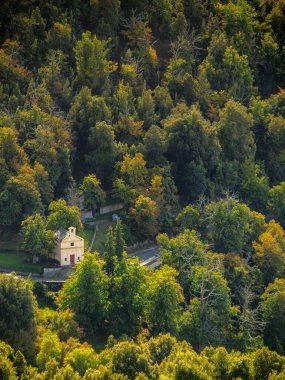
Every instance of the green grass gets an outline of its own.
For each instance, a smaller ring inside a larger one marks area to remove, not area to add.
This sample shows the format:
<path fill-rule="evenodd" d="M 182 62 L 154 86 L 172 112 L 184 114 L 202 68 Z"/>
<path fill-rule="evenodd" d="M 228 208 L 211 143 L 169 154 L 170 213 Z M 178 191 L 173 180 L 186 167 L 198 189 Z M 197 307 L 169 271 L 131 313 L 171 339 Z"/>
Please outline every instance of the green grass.
<path fill-rule="evenodd" d="M 11 234 L 2 234 L 0 237 L 0 267 L 7 269 L 10 269 L 16 271 L 21 271 L 29 273 L 40 273 L 42 270 L 42 264 L 33 264 L 29 262 L 30 256 L 29 254 L 21 249 L 21 237 L 15 233 Z"/>
<path fill-rule="evenodd" d="M 29 258 L 28 254 L 22 251 L 6 250 L 1 247 L 0 250 L 0 267 L 17 271 L 21 271 L 29 273 L 40 273 L 42 269 L 42 265 L 38 264 L 33 264 L 28 262 Z"/>
<path fill-rule="evenodd" d="M 85 250 L 87 250 L 88 249 L 91 242 L 94 231 L 94 227 L 90 228 L 89 227 L 85 227 L 83 231 L 83 236 L 84 240 Z"/>
<path fill-rule="evenodd" d="M 105 241 L 106 241 L 106 235 L 109 228 L 109 226 L 115 224 L 108 220 L 106 220 L 98 225 L 98 232 L 97 230 L 95 241 L 93 245 L 93 251 L 98 251 L 101 253 L 103 253 Z"/>

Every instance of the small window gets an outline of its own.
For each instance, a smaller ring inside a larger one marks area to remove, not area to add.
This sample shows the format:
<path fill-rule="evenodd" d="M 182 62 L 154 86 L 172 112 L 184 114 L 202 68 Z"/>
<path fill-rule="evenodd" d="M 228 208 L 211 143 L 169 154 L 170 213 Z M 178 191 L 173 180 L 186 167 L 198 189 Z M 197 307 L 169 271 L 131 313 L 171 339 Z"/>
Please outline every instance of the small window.
<path fill-rule="evenodd" d="M 72 246 L 74 246 L 74 242 L 73 242 L 69 244 Z"/>
<path fill-rule="evenodd" d="M 78 256 L 78 260 L 80 260 L 80 256 Z"/>
<path fill-rule="evenodd" d="M 65 258 L 65 261 L 67 261 L 67 258 Z"/>

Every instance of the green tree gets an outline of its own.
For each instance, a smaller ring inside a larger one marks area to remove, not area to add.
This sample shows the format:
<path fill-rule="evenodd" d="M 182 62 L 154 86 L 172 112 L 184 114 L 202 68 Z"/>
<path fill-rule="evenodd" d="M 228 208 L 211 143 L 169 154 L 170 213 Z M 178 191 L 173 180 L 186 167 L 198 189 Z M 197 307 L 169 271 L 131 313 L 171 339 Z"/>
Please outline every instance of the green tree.
<path fill-rule="evenodd" d="M 112 365 L 112 369 L 113 373 L 121 374 L 127 377 L 118 377 L 118 379 L 126 380 L 124 379 L 126 378 L 134 380 L 138 378 L 137 376 L 141 373 L 145 373 L 146 375 L 150 375 L 150 366 L 147 355 L 141 347 L 137 345 L 132 341 L 127 341 L 118 343 L 113 349 Z"/>
<path fill-rule="evenodd" d="M 126 246 L 124 236 L 124 235 L 123 225 L 120 218 L 116 223 L 115 227 L 114 228 L 114 232 L 115 250 L 115 254 L 118 258 L 120 260 L 122 259 L 124 254 L 126 250 Z"/>
<path fill-rule="evenodd" d="M 116 246 L 113 227 L 111 226 L 110 225 L 106 235 L 104 251 L 103 257 L 105 261 L 105 269 L 108 275 L 112 275 L 114 271 L 115 265 L 117 261 L 116 252 Z"/>
<path fill-rule="evenodd" d="M 171 110 L 173 107 L 173 102 L 168 90 L 167 87 L 165 87 L 157 86 L 154 90 L 155 111 L 156 115 L 158 115 L 158 116 L 160 120 L 166 118 L 169 114 Z"/>
<path fill-rule="evenodd" d="M 70 365 L 66 365 L 66 366 L 59 369 L 56 374 L 54 378 L 54 380 L 61 380 L 65 379 L 69 380 L 80 380 L 81 378 L 78 372 L 74 371 L 72 367 Z"/>
<path fill-rule="evenodd" d="M 210 230 L 209 235 L 210 240 L 214 243 L 215 250 L 222 253 L 226 253 L 235 252 L 246 257 L 251 255 L 251 245 L 253 221 L 255 216 L 246 204 L 242 203 L 235 199 L 228 196 L 227 198 L 218 200 L 217 202 L 213 202 L 206 206 L 205 212 L 206 212 L 209 221 L 208 228 Z"/>
<path fill-rule="evenodd" d="M 59 199 L 50 203 L 49 208 L 50 213 L 48 217 L 47 216 L 47 221 L 46 225 L 48 229 L 53 230 L 63 229 L 67 229 L 71 226 L 75 227 L 80 234 L 83 228 L 81 220 L 80 211 L 77 206 L 68 206 L 64 199 Z"/>
<path fill-rule="evenodd" d="M 260 166 L 253 161 L 249 159 L 248 161 L 245 161 L 241 168 L 241 181 L 240 186 L 243 197 L 244 196 L 250 207 L 259 211 L 264 211 L 266 208 L 269 192 L 269 182 L 268 178 L 265 173 L 261 170 Z"/>
<path fill-rule="evenodd" d="M 149 25 L 148 20 L 143 19 L 142 15 L 138 15 L 133 12 L 130 18 L 124 20 L 123 25 L 124 29 L 122 33 L 127 40 L 127 46 L 133 49 L 141 50 L 149 48 L 152 40 L 152 31 Z"/>
<path fill-rule="evenodd" d="M 218 135 L 222 150 L 224 161 L 222 165 L 223 169 L 223 185 L 232 188 L 239 185 L 241 175 L 241 171 L 245 162 L 250 162 L 253 160 L 255 153 L 255 147 L 254 138 L 252 130 L 253 121 L 252 117 L 244 106 L 238 103 L 233 100 L 229 100 L 220 112 L 220 119 L 218 125 Z"/>
<path fill-rule="evenodd" d="M 138 102 L 137 106 L 139 118 L 144 121 L 144 128 L 147 129 L 154 123 L 154 111 L 155 113 L 154 105 L 154 101 L 152 95 L 152 91 L 150 90 L 144 90 L 141 97 L 138 98 L 137 102 Z"/>
<path fill-rule="evenodd" d="M 41 307 L 47 306 L 52 307 L 55 305 L 54 300 L 55 302 L 55 298 L 53 293 L 48 291 L 47 285 L 39 281 L 35 281 L 33 285 L 33 291 L 39 305 Z"/>
<path fill-rule="evenodd" d="M 112 225 L 109 228 L 106 237 L 104 257 L 105 261 L 105 267 L 108 274 L 113 274 L 116 263 L 124 258 L 126 247 L 124 236 L 123 225 L 120 218 L 113 229 Z"/>
<path fill-rule="evenodd" d="M 214 347 L 208 347 L 203 352 L 207 359 L 214 367 L 213 375 L 218 378 L 233 378 L 237 377 L 246 378 L 250 378 L 251 363 L 249 357 L 245 354 L 238 352 L 233 351 L 229 353 L 227 351 L 224 347 L 212 348 Z"/>
<path fill-rule="evenodd" d="M 46 229 L 46 223 L 44 218 L 40 214 L 36 214 L 31 216 L 24 220 L 21 224 L 21 233 L 23 236 L 23 249 L 30 251 L 34 255 L 38 255 L 44 258 L 49 256 L 52 252 L 55 245 L 55 236 L 53 232 Z"/>
<path fill-rule="evenodd" d="M 252 95 L 254 95 L 255 90 L 253 85 L 254 79 L 252 71 L 249 65 L 248 59 L 246 55 L 240 55 L 237 50 L 230 46 L 226 48 L 223 59 L 222 72 L 222 78 L 224 78 L 225 88 L 231 96 L 238 101 L 244 102 L 249 100 Z"/>
<path fill-rule="evenodd" d="M 173 10 L 174 16 L 172 16 L 171 29 L 171 34 L 173 38 L 173 39 L 177 39 L 181 36 L 185 35 L 187 32 L 187 26 L 188 28 L 187 20 L 184 13 L 184 2 L 182 1 L 178 1 L 173 4 Z"/>
<path fill-rule="evenodd" d="M 259 295 L 263 292 L 263 276 L 261 271 L 255 266 L 251 267 L 246 260 L 241 257 L 237 254 L 226 254 L 223 261 L 224 270 L 223 274 L 226 280 L 231 291 L 231 299 L 233 304 L 236 305 L 242 306 L 246 304 L 248 300 L 247 294 L 248 295 L 252 296 L 252 294 Z"/>
<path fill-rule="evenodd" d="M 190 229 L 191 230 L 197 230 L 201 224 L 201 215 L 200 210 L 196 207 L 191 205 L 187 205 L 189 206 L 184 207 L 180 213 L 176 217 L 175 221 L 178 225 L 180 230 Z"/>
<path fill-rule="evenodd" d="M 235 160 L 240 161 L 244 161 L 252 156 L 255 152 L 255 147 L 253 138 L 252 127 L 253 122 L 252 117 L 247 111 L 245 107 L 238 103 L 232 100 L 230 100 L 223 109 L 220 114 L 219 131 L 219 139 L 226 159 L 231 161 Z"/>
<path fill-rule="evenodd" d="M 270 211 L 283 226 L 285 226 L 285 219 L 284 215 L 285 211 L 285 182 L 281 182 L 281 183 L 271 188 L 269 192 L 269 198 L 268 207 Z"/>
<path fill-rule="evenodd" d="M 131 202 L 135 200 L 137 192 L 136 189 L 132 188 L 133 187 L 128 184 L 127 184 L 125 180 L 121 178 L 117 178 L 113 183 L 112 196 L 115 200 L 119 200 L 120 201 L 126 206 L 128 206 Z"/>
<path fill-rule="evenodd" d="M 23 149 L 18 142 L 18 133 L 12 128 L 1 127 L 0 130 L 0 159 L 1 165 L 0 180 L 0 184 L 3 185 L 9 177 L 9 175 L 13 175 L 17 174 L 19 169 L 23 164 L 27 163 L 27 157 Z"/>
<path fill-rule="evenodd" d="M 250 49 L 252 49 L 254 45 L 255 39 L 255 33 L 257 32 L 258 24 L 256 20 L 257 14 L 254 7 L 246 1 L 242 0 L 236 3 L 230 3 L 226 4 L 218 3 L 217 6 L 217 10 L 220 15 L 222 19 L 222 24 L 225 31 L 228 37 L 232 39 L 236 48 L 249 54 L 251 53 Z"/>
<path fill-rule="evenodd" d="M 269 284 L 262 296 L 261 306 L 264 320 L 266 324 L 264 331 L 264 339 L 265 343 L 270 349 L 275 350 L 281 354 L 284 354 L 285 348 L 285 315 L 284 311 L 285 305 L 285 279 L 275 279 L 273 283 Z"/>
<path fill-rule="evenodd" d="M 83 261 L 76 267 L 76 271 L 68 278 L 59 294 L 58 303 L 60 309 L 70 309 L 74 312 L 76 320 L 85 328 L 87 332 L 92 333 L 103 327 L 103 322 L 107 315 L 109 307 L 108 294 L 108 289 L 109 281 L 107 276 L 103 270 L 103 262 L 96 257 L 96 255 L 86 253 Z"/>
<path fill-rule="evenodd" d="M 231 327 L 231 311 L 230 292 L 226 282 L 221 273 L 202 267 L 197 266 L 192 268 L 194 272 L 191 283 L 191 293 L 194 295 L 190 302 L 189 309 L 182 316 L 179 326 L 181 337 L 188 340 L 192 344 L 194 348 L 200 350 L 208 345 L 220 345 L 225 344 Z"/>
<path fill-rule="evenodd" d="M 137 261 L 130 261 L 124 256 L 117 264 L 114 269 L 114 272 L 110 282 L 110 311 L 111 331 L 118 335 L 134 333 L 141 325 L 143 320 L 145 303 L 146 299 L 145 292 L 145 279 L 143 270 Z"/>
<path fill-rule="evenodd" d="M 96 25 L 96 29 L 100 35 L 105 36 L 112 36 L 117 37 L 117 31 L 120 18 L 120 0 L 108 0 L 106 1 L 102 0 L 97 1 L 91 1 L 90 5 L 91 7 L 91 13 L 96 21 L 99 23 Z"/>
<path fill-rule="evenodd" d="M 178 55 L 180 54 L 175 54 L 169 61 L 164 77 L 165 77 L 165 83 L 168 87 L 170 94 L 172 98 L 178 97 L 182 97 L 186 99 L 189 103 L 195 100 L 195 93 L 196 91 L 193 76 L 188 72 L 191 71 L 191 63 L 184 58 Z M 179 45 L 178 49 L 181 47 Z"/>
<path fill-rule="evenodd" d="M 189 276 L 191 279 L 192 271 L 192 267 L 199 265 L 209 268 L 214 267 L 221 267 L 221 257 L 215 257 L 208 251 L 208 247 L 198 238 L 197 233 L 193 230 L 191 231 L 186 228 L 183 232 L 174 237 L 170 238 L 165 234 L 158 235 L 157 241 L 160 247 L 160 251 L 162 255 L 163 262 L 170 266 L 175 268 L 178 272 L 178 277 L 179 281 L 183 287 L 185 297 L 189 299 Z"/>
<path fill-rule="evenodd" d="M 55 22 L 52 27 L 48 32 L 47 35 L 47 43 L 50 49 L 63 51 L 62 52 L 65 54 L 70 55 L 72 54 L 72 50 L 74 43 L 74 36 L 72 28 L 72 26 L 66 22 Z"/>
<path fill-rule="evenodd" d="M 35 176 L 34 170 L 29 165 L 23 165 L 19 170 L 18 175 L 10 176 L 0 192 L 0 224 L 6 225 L 10 225 L 14 223 L 18 223 L 22 220 L 24 216 L 43 211 L 43 206 L 40 191 Z"/>
<path fill-rule="evenodd" d="M 14 367 L 12 362 L 6 357 L 1 357 L 0 360 L 0 371 L 1 379 L 6 380 L 17 380 L 18 376 L 17 378 L 16 370 Z"/>
<path fill-rule="evenodd" d="M 13 348 L 21 350 L 27 357 L 32 357 L 33 355 L 36 336 L 36 320 L 37 306 L 34 295 L 33 295 L 30 281 L 26 280 L 19 276 L 2 274 L 0 274 L 0 332 L 1 338 L 12 346 Z"/>
<path fill-rule="evenodd" d="M 117 153 L 117 148 L 115 139 L 115 135 L 113 127 L 105 122 L 99 122 L 93 127 L 91 127 L 89 134 L 88 141 L 90 148 L 90 153 L 86 156 L 86 160 L 92 169 L 96 171 L 97 175 L 103 180 L 112 174 Z"/>
<path fill-rule="evenodd" d="M 271 220 L 266 227 L 266 229 L 258 238 L 258 240 L 253 243 L 254 253 L 253 257 L 254 261 L 263 273 L 264 277 L 264 281 L 266 285 L 271 282 L 273 282 L 276 277 L 285 277 L 285 233 L 282 227 L 277 223 L 273 220 Z"/>
<path fill-rule="evenodd" d="M 269 378 L 269 375 L 274 371 L 280 372 L 284 364 L 284 357 L 282 357 L 275 352 L 274 351 L 270 351 L 268 347 L 263 347 L 253 353 L 251 358 L 252 362 L 252 373 L 255 378 L 259 379 L 265 378 L 263 379 Z"/>
<path fill-rule="evenodd" d="M 67 353 L 64 360 L 66 364 L 71 366 L 74 370 L 82 376 L 83 376 L 88 368 L 94 368 L 96 364 L 96 355 L 94 349 L 88 345 L 84 345 L 86 346 L 77 347 L 71 351 Z"/>
<path fill-rule="evenodd" d="M 185 342 L 183 342 L 177 348 L 173 350 L 170 354 L 165 360 L 161 367 L 161 371 L 162 375 L 166 376 L 170 379 L 185 379 L 190 378 L 197 380 L 209 380 L 213 378 L 212 374 L 213 372 L 213 366 L 211 365 L 206 357 L 198 354 Z"/>
<path fill-rule="evenodd" d="M 74 313 L 70 309 L 60 310 L 54 310 L 46 308 L 46 309 L 41 310 L 40 316 L 41 324 L 45 326 L 49 330 L 57 335 L 60 341 L 67 342 L 70 338 L 79 339 L 82 335 L 82 329 L 80 329 L 77 323 L 74 318 Z"/>
<path fill-rule="evenodd" d="M 128 144 L 130 146 L 137 143 L 140 141 L 144 133 L 142 129 L 144 122 L 139 120 L 135 120 L 133 116 L 121 116 L 118 122 L 117 128 L 117 132 L 118 140 Z"/>
<path fill-rule="evenodd" d="M 72 99 L 72 87 L 73 83 L 71 78 L 73 73 L 69 69 L 67 61 L 67 56 L 60 50 L 50 50 L 48 54 L 47 64 L 39 69 L 39 74 L 49 93 L 55 101 L 57 105 L 64 109 L 64 110 L 68 110 L 70 103 Z"/>
<path fill-rule="evenodd" d="M 41 198 L 45 206 L 49 204 L 52 201 L 54 193 L 54 188 L 49 178 L 49 174 L 48 173 L 40 163 L 36 162 L 33 169 L 35 179 L 37 183 L 39 191 L 41 195 Z M 62 182 L 63 188 L 65 184 L 64 177 L 61 178 Z M 68 170 L 68 166 L 66 169 L 67 173 L 66 177 L 70 176 L 69 175 Z"/>
<path fill-rule="evenodd" d="M 21 61 L 19 56 L 16 52 L 20 50 L 20 44 L 17 42 L 12 42 L 9 40 L 5 41 L 0 50 L 0 69 L 1 91 L 1 102 L 3 102 L 2 108 L 6 106 L 16 109 L 19 104 L 23 104 L 24 101 L 23 94 L 27 89 L 28 83 L 31 77 L 31 72 L 24 67 Z"/>
<path fill-rule="evenodd" d="M 135 188 L 139 188 L 143 186 L 145 182 L 147 174 L 146 162 L 144 159 L 143 155 L 140 153 L 136 153 L 133 157 L 128 154 L 124 155 L 123 160 L 119 165 L 120 170 L 121 174 L 125 176 L 131 186 Z"/>
<path fill-rule="evenodd" d="M 51 361 L 58 364 L 61 362 L 63 354 L 62 350 L 62 346 L 56 334 L 51 332 L 52 331 L 47 331 L 43 336 L 41 341 L 40 350 L 36 357 L 36 361 L 37 365 L 41 371 L 48 369 L 48 368 L 51 363 Z"/>
<path fill-rule="evenodd" d="M 116 120 L 120 120 L 121 118 L 130 116 L 135 115 L 135 110 L 134 99 L 133 95 L 132 88 L 129 84 L 125 84 L 124 81 L 120 81 L 117 86 L 114 93 L 113 100 L 113 109 L 114 115 Z"/>
<path fill-rule="evenodd" d="M 85 177 L 84 177 L 83 181 L 80 187 L 80 191 L 84 198 L 84 201 L 85 207 L 90 208 L 94 210 L 101 206 L 105 203 L 106 195 L 101 186 L 100 182 L 97 178 L 95 174 L 91 174 Z"/>
<path fill-rule="evenodd" d="M 86 148 L 88 145 L 88 138 L 90 134 L 90 128 L 95 126 L 97 122 L 98 123 L 102 121 L 110 122 L 111 114 L 104 97 L 98 96 L 93 96 L 91 91 L 87 86 L 83 86 L 79 92 L 73 99 L 69 112 L 68 117 L 72 124 L 72 127 L 75 132 L 77 139 L 77 147 L 78 151 L 77 156 L 78 160 L 83 159 L 86 153 Z"/>
<path fill-rule="evenodd" d="M 259 68 L 258 73 L 258 77 L 260 90 L 264 93 L 272 93 L 275 85 L 277 85 L 276 80 L 276 75 L 278 79 L 278 73 L 280 65 L 280 53 L 279 48 L 276 37 L 270 32 L 265 32 L 262 37 L 260 44 L 257 51 L 257 59 Z"/>
<path fill-rule="evenodd" d="M 165 130 L 157 126 L 153 125 L 149 129 L 146 133 L 143 139 L 143 153 L 148 165 L 152 166 L 164 164 L 166 160 L 165 156 L 164 156 L 167 150 L 168 146 L 167 136 Z"/>
<path fill-rule="evenodd" d="M 194 199 L 201 194 L 210 192 L 210 180 L 214 178 L 214 174 L 217 170 L 217 166 L 219 159 L 220 150 L 215 131 L 211 127 L 208 121 L 205 120 L 197 106 L 193 106 L 189 109 L 184 106 L 182 110 L 183 114 L 179 113 L 181 107 L 177 107 L 164 122 L 168 137 L 168 144 L 167 157 L 173 164 L 174 177 L 178 188 L 181 194 L 190 199 Z M 211 157 L 211 165 L 209 165 L 209 157 Z"/>
<path fill-rule="evenodd" d="M 276 183 L 283 181 L 285 179 L 284 164 L 285 135 L 284 131 L 285 129 L 285 117 L 279 114 L 276 116 L 271 115 L 266 121 L 265 144 L 265 150 L 266 164 L 268 172 L 270 179 Z"/>
<path fill-rule="evenodd" d="M 49 174 L 49 180 L 58 192 L 63 191 L 73 182 L 69 168 L 70 164 L 71 134 L 67 121 L 61 116 L 48 113 L 44 111 L 37 106 L 33 106 L 31 110 L 25 115 L 20 115 L 20 119 L 19 121 L 23 129 L 27 128 L 30 133 L 24 143 L 24 147 L 31 159 L 31 163 L 39 162 Z M 21 117 L 23 121 L 23 125 L 21 122 Z"/>
<path fill-rule="evenodd" d="M 27 362 L 23 354 L 18 350 L 15 355 L 14 360 L 14 365 L 16 368 L 17 375 L 20 376 L 24 377 L 27 371 Z"/>
<path fill-rule="evenodd" d="M 268 110 L 272 115 L 277 116 L 283 116 L 281 117 L 285 118 L 285 111 L 284 104 L 285 94 L 283 89 L 281 88 L 279 88 L 279 92 L 270 96 L 270 98 L 266 100 L 267 106 L 268 106 Z"/>
<path fill-rule="evenodd" d="M 134 205 L 130 208 L 128 216 L 129 222 L 132 229 L 138 237 L 142 238 L 149 237 L 153 237 L 157 234 L 158 230 L 158 223 L 157 219 L 159 214 L 158 206 L 156 202 L 150 198 L 142 195 L 139 195 L 135 201 Z"/>
<path fill-rule="evenodd" d="M 114 71 L 116 67 L 112 62 L 108 60 L 108 41 L 102 41 L 88 31 L 89 32 L 82 33 L 82 39 L 77 42 L 74 50 L 75 54 L 76 67 L 78 79 L 85 85 L 86 85 L 100 93 L 107 91 L 109 85 L 108 81 L 110 73 Z"/>
<path fill-rule="evenodd" d="M 174 332 L 176 327 L 176 319 L 178 315 L 180 304 L 183 300 L 180 284 L 175 280 L 178 274 L 175 269 L 164 265 L 162 268 L 149 274 L 146 283 L 147 287 L 146 292 L 146 308 L 147 320 L 151 329 L 154 333 L 163 332 Z"/>

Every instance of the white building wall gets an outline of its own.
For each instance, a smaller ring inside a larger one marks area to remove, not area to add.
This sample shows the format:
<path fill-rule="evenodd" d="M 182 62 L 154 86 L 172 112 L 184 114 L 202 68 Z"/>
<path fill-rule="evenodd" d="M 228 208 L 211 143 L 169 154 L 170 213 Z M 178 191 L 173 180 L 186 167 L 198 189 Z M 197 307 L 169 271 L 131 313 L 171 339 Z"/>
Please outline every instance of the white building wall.
<path fill-rule="evenodd" d="M 76 235 L 76 228 L 70 227 L 65 237 L 58 245 L 56 249 L 55 255 L 55 259 L 59 261 L 61 266 L 72 265 L 76 264 L 83 259 L 84 255 L 84 239 Z M 72 263 L 72 256 L 74 256 L 74 263 Z"/>
<path fill-rule="evenodd" d="M 123 204 L 119 203 L 115 204 L 109 205 L 101 207 L 100 208 L 100 213 L 101 215 L 104 214 L 120 210 L 123 208 Z"/>

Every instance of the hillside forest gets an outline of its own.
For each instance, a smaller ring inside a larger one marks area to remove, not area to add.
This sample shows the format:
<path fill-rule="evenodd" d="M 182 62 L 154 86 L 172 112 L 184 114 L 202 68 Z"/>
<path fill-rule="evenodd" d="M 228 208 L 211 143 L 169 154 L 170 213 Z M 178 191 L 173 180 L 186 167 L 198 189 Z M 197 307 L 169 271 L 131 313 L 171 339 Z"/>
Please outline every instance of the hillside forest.
<path fill-rule="evenodd" d="M 123 204 L 119 220 L 111 225 L 104 239 L 104 248 L 98 252 L 87 252 L 59 291 L 50 291 L 45 284 L 14 274 L 0 274 L 0 379 L 7 380 L 258 380 L 285 380 L 285 0 L 1 0 L 0 5 L 0 241 L 18 235 L 24 249 L 41 261 L 47 260 L 54 246 L 54 230 L 74 226 L 81 237 L 86 229 L 78 206 L 70 201 L 74 191 L 83 201 L 83 207 L 97 216 L 101 206 L 117 203 Z M 127 255 L 127 247 L 145 241 L 156 244 L 162 257 L 160 268 L 152 269 L 141 266 L 139 260 Z"/>

